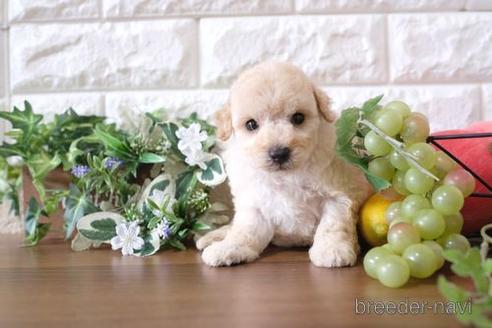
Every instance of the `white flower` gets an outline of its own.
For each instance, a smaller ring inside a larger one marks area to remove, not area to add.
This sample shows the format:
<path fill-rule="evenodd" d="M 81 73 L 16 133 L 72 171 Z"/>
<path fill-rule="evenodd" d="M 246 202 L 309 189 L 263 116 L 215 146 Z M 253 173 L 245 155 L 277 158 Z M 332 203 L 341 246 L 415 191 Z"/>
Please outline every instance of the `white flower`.
<path fill-rule="evenodd" d="M 144 244 L 144 240 L 138 236 L 140 229 L 137 222 L 132 222 L 128 225 L 127 223 L 121 223 L 116 226 L 116 231 L 117 235 L 111 239 L 112 250 L 122 249 L 122 255 L 132 255 L 134 252 L 134 250 L 140 250 Z"/>
<path fill-rule="evenodd" d="M 11 156 L 6 158 L 8 165 L 14 167 L 20 167 L 22 166 L 24 162 L 22 158 L 23 157 L 17 156 Z"/>
<path fill-rule="evenodd" d="M 178 145 L 178 149 L 186 156 L 196 151 L 202 150 L 202 146 L 201 142 L 205 141 L 208 136 L 206 132 L 201 130 L 201 126 L 197 123 L 193 123 L 187 128 L 181 127 L 176 131 L 176 135 L 179 140 Z"/>
<path fill-rule="evenodd" d="M 186 156 L 185 161 L 188 165 L 192 166 L 197 165 L 204 171 L 207 167 L 205 163 L 205 162 L 208 158 L 208 154 L 204 152 L 200 148 L 200 150 L 184 154 Z"/>

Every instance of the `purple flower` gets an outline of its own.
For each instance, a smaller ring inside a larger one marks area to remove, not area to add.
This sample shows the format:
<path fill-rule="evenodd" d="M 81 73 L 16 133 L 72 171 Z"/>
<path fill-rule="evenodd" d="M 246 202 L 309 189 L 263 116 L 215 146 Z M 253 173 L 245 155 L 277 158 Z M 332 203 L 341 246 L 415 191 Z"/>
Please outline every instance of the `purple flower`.
<path fill-rule="evenodd" d="M 157 225 L 156 229 L 158 234 L 162 239 L 166 239 L 171 233 L 171 229 L 167 220 L 165 219 L 164 219 Z"/>
<path fill-rule="evenodd" d="M 113 157 L 110 157 L 105 160 L 104 165 L 105 168 L 110 170 L 119 166 L 123 163 L 123 161 L 117 158 Z"/>
<path fill-rule="evenodd" d="M 80 178 L 84 176 L 90 172 L 90 168 L 88 166 L 84 165 L 76 165 L 72 168 L 71 172 L 75 177 Z"/>

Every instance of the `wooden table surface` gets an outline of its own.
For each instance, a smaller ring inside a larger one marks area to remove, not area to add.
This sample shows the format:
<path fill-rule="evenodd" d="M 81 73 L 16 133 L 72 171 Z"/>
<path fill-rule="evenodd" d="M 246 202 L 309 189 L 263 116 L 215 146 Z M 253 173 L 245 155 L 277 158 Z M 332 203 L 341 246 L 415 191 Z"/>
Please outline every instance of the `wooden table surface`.
<path fill-rule="evenodd" d="M 353 268 L 331 269 L 317 268 L 310 264 L 306 250 L 281 249 L 277 248 L 268 249 L 262 258 L 254 263 L 227 268 L 210 268 L 202 264 L 198 252 L 193 249 L 182 252 L 166 251 L 147 258 L 124 257 L 118 252 L 102 249 L 77 253 L 70 250 L 69 244 L 60 240 L 44 241 L 37 248 L 18 248 L 19 237 L 0 235 L 0 327 L 198 327 L 346 327 L 406 327 L 412 325 L 420 327 L 458 327 L 458 323 L 452 315 L 434 313 L 428 308 L 424 314 L 386 315 L 356 315 L 355 302 L 381 301 L 406 302 L 428 302 L 443 301 L 435 285 L 436 277 L 421 281 L 415 281 L 400 289 L 390 289 L 367 277 L 360 264 Z"/>

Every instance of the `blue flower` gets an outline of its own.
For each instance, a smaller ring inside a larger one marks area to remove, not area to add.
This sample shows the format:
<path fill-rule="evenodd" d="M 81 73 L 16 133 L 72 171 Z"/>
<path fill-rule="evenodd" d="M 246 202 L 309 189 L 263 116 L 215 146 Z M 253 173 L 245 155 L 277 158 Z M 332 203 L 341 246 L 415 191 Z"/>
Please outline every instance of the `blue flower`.
<path fill-rule="evenodd" d="M 84 165 L 76 165 L 72 168 L 71 172 L 75 177 L 80 178 L 84 176 L 90 172 L 90 168 L 88 166 Z"/>
<path fill-rule="evenodd" d="M 104 165 L 105 168 L 110 170 L 119 166 L 123 163 L 123 161 L 115 157 L 110 157 L 105 160 Z"/>
<path fill-rule="evenodd" d="M 157 225 L 156 230 L 158 234 L 162 239 L 166 239 L 171 233 L 171 229 L 167 220 L 165 219 L 164 219 Z"/>

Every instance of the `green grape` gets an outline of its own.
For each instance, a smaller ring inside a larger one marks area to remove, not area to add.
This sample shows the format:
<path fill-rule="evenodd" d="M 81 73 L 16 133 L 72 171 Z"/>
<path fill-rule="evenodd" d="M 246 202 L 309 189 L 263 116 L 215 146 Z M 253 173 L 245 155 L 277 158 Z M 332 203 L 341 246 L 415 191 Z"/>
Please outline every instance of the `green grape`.
<path fill-rule="evenodd" d="M 459 234 L 455 233 L 453 233 L 441 239 L 439 239 L 439 241 L 444 249 L 446 250 L 451 249 L 459 250 L 460 251 L 465 252 L 470 248 L 470 244 L 468 240 L 463 236 Z"/>
<path fill-rule="evenodd" d="M 392 101 L 387 104 L 384 108 L 384 109 L 394 111 L 400 114 L 401 117 L 404 118 L 408 117 L 411 113 L 411 110 L 407 104 L 401 101 L 397 100 L 396 101 Z"/>
<path fill-rule="evenodd" d="M 417 278 L 425 278 L 429 277 L 436 271 L 437 267 L 437 260 L 433 250 L 427 246 L 423 244 L 415 244 L 411 245 L 405 249 L 402 255 L 403 259 L 408 263 L 410 270 L 410 276 Z"/>
<path fill-rule="evenodd" d="M 390 152 L 389 157 L 390 162 L 396 169 L 404 171 L 408 169 L 410 167 L 406 159 L 401 155 L 394 149 Z"/>
<path fill-rule="evenodd" d="M 387 238 L 388 242 L 395 251 L 400 254 L 409 246 L 420 242 L 420 237 L 415 227 L 410 224 L 406 223 L 399 223 L 391 226 L 388 233 Z"/>
<path fill-rule="evenodd" d="M 385 189 L 379 192 L 385 198 L 392 201 L 396 200 L 401 198 L 401 194 L 397 193 L 395 189 L 391 186 L 391 187 Z"/>
<path fill-rule="evenodd" d="M 436 154 L 436 158 L 435 167 L 438 171 L 446 173 L 456 168 L 457 167 L 457 163 L 452 160 L 449 156 L 442 151 L 437 151 Z"/>
<path fill-rule="evenodd" d="M 427 169 L 431 169 L 435 165 L 436 157 L 433 147 L 425 143 L 416 143 L 411 145 L 407 148 L 407 152 L 413 155 L 417 158 L 417 162 L 422 166 Z"/>
<path fill-rule="evenodd" d="M 413 112 L 404 120 L 403 124 L 403 128 L 401 132 L 401 137 L 406 144 L 412 144 L 418 142 L 425 142 L 429 134 L 430 130 L 428 121 L 426 117 L 422 114 Z"/>
<path fill-rule="evenodd" d="M 451 215 L 459 213 L 464 203 L 464 199 L 462 194 L 460 190 L 453 186 L 443 185 L 435 190 L 432 194 L 432 203 L 433 207 L 444 215 Z"/>
<path fill-rule="evenodd" d="M 363 262 L 363 266 L 366 273 L 371 277 L 375 279 L 377 279 L 377 269 L 379 265 L 380 260 L 386 256 L 391 255 L 392 255 L 392 252 L 385 248 L 379 247 L 375 247 L 368 251 L 364 257 Z"/>
<path fill-rule="evenodd" d="M 429 200 L 421 195 L 409 195 L 402 201 L 401 208 L 401 215 L 404 217 L 409 218 L 413 220 L 416 216 L 416 215 L 419 210 L 431 208 L 431 204 L 430 204 Z"/>
<path fill-rule="evenodd" d="M 378 118 L 388 110 L 382 109 L 384 108 L 379 107 L 378 109 L 374 110 L 369 114 L 368 119 L 370 122 L 375 123 Z"/>
<path fill-rule="evenodd" d="M 381 157 L 378 158 L 376 158 L 369 162 L 368 167 L 369 172 L 372 174 L 382 178 L 390 182 L 393 177 L 395 170 L 387 158 Z"/>
<path fill-rule="evenodd" d="M 445 261 L 443 254 L 443 249 L 441 245 L 440 245 L 435 241 L 426 240 L 421 243 L 427 246 L 433 251 L 435 256 L 436 256 L 436 270 L 438 270 L 444 265 Z"/>
<path fill-rule="evenodd" d="M 389 224 L 389 228 L 396 224 L 401 223 L 413 224 L 413 220 L 411 218 L 403 217 L 403 216 L 394 220 L 390 223 Z"/>
<path fill-rule="evenodd" d="M 391 145 L 386 142 L 383 138 L 378 135 L 373 131 L 369 131 L 364 138 L 364 145 L 367 151 L 371 154 L 377 156 L 383 156 L 389 153 L 392 149 Z"/>
<path fill-rule="evenodd" d="M 376 119 L 375 124 L 378 128 L 382 130 L 387 135 L 392 137 L 398 134 L 402 128 L 403 120 L 399 113 L 392 111 L 387 111 L 381 115 Z"/>
<path fill-rule="evenodd" d="M 386 220 L 388 223 L 389 224 L 396 219 L 399 219 L 401 216 L 401 206 L 402 202 L 400 201 L 396 202 L 394 202 L 390 204 L 386 210 L 385 214 Z"/>
<path fill-rule="evenodd" d="M 442 215 L 437 211 L 433 209 L 422 209 L 417 212 L 413 220 L 413 224 L 417 229 L 422 239 L 429 240 L 435 239 L 439 237 L 444 233 L 445 229 L 445 221 Z"/>
<path fill-rule="evenodd" d="M 462 217 L 461 213 L 457 213 L 457 214 L 446 216 L 444 218 L 446 225 L 445 231 L 444 234 L 447 235 L 454 233 L 458 233 L 457 234 L 461 233 L 461 232 L 464 222 L 463 215 Z"/>
<path fill-rule="evenodd" d="M 434 166 L 433 168 L 429 170 L 432 174 L 438 178 L 439 178 L 439 183 L 440 181 L 442 185 L 442 180 L 443 180 L 447 173 L 438 169 Z M 434 187 L 438 184 L 436 180 Z"/>
<path fill-rule="evenodd" d="M 467 171 L 461 168 L 457 168 L 449 172 L 445 177 L 443 183 L 445 185 L 451 185 L 457 187 L 462 193 L 465 198 L 469 196 L 473 192 L 475 188 L 475 178 Z"/>
<path fill-rule="evenodd" d="M 385 286 L 393 288 L 397 288 L 402 286 L 408 282 L 410 275 L 410 270 L 408 265 L 406 261 L 399 256 L 395 255 L 390 255 L 382 259 L 377 270 L 377 276 L 379 281 Z"/>
<path fill-rule="evenodd" d="M 396 251 L 393 249 L 389 243 L 386 243 L 380 246 L 380 247 L 386 250 L 391 254 L 396 255 L 398 255 Z"/>
<path fill-rule="evenodd" d="M 417 194 L 424 194 L 432 189 L 434 183 L 434 179 L 422 173 L 416 168 L 411 168 L 406 171 L 404 179 L 404 183 L 406 188 L 412 193 Z"/>
<path fill-rule="evenodd" d="M 398 193 L 402 195 L 409 195 L 410 193 L 406 187 L 404 183 L 405 171 L 401 171 L 397 170 L 392 180 L 392 186 L 394 190 Z"/>

